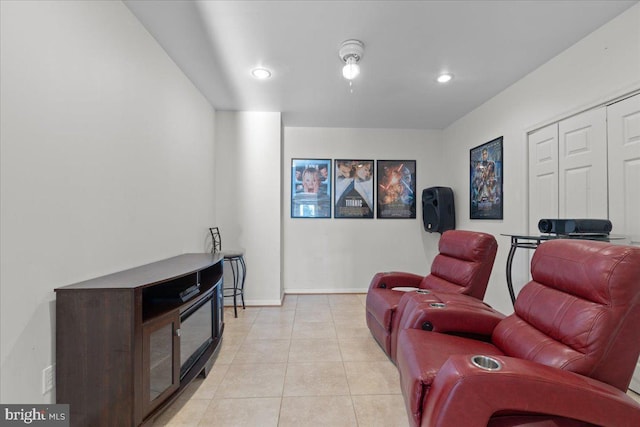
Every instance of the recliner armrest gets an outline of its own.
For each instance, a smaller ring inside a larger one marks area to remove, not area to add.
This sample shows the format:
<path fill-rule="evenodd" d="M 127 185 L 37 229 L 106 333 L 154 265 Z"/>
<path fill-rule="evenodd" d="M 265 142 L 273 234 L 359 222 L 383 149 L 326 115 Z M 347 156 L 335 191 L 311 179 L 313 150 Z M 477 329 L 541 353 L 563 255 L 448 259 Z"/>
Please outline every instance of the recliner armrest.
<path fill-rule="evenodd" d="M 370 283 L 369 289 L 380 288 L 384 288 L 391 289 L 395 287 L 418 287 L 420 283 L 424 278 L 424 276 L 420 276 L 412 273 L 398 272 L 381 272 L 375 274 Z"/>
<path fill-rule="evenodd" d="M 436 427 L 454 426 L 485 427 L 492 416 L 500 413 L 540 414 L 569 418 L 602 426 L 629 427 L 640 425 L 640 405 L 619 389 L 591 378 L 525 360 L 502 356 L 490 356 L 502 366 L 496 370 L 488 370 L 475 366 L 472 362 L 473 355 L 453 355 L 446 361 L 432 382 L 423 410 L 422 425 Z"/>
<path fill-rule="evenodd" d="M 398 330 L 411 328 L 443 333 L 476 335 L 490 337 L 494 329 L 500 321 L 504 319 L 505 315 L 488 306 L 481 301 L 471 297 L 462 295 L 451 295 L 435 293 L 433 297 L 412 307 L 406 308 L 402 317 L 399 321 Z M 439 298 L 440 302 L 432 301 Z"/>

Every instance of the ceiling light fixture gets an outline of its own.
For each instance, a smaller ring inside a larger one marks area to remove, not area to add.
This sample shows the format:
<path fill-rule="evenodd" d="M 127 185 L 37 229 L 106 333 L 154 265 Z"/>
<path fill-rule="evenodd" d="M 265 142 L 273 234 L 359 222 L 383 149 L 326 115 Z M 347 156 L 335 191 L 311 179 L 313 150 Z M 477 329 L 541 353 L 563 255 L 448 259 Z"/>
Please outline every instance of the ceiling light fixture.
<path fill-rule="evenodd" d="M 440 83 L 446 83 L 452 80 L 453 76 L 451 74 L 447 73 L 444 73 L 439 76 L 438 75 L 437 81 Z"/>
<path fill-rule="evenodd" d="M 358 40 L 351 39 L 343 42 L 341 45 L 339 52 L 339 57 L 345 64 L 342 71 L 344 79 L 353 80 L 359 75 L 360 71 L 359 60 L 362 59 L 364 51 L 364 44 Z"/>
<path fill-rule="evenodd" d="M 272 73 L 268 69 L 264 68 L 256 68 L 251 71 L 251 75 L 255 78 L 261 80 L 267 79 L 271 77 Z"/>

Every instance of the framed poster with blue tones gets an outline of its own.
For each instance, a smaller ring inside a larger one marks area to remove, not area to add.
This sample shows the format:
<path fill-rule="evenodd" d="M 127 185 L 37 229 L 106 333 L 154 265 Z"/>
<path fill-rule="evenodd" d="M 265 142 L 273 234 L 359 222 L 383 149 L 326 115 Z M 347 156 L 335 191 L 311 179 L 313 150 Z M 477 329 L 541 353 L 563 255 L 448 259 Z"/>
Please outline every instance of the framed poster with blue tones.
<path fill-rule="evenodd" d="M 331 187 L 332 183 L 331 176 L 331 159 L 292 159 L 291 178 L 291 218 L 331 218 Z"/>
<path fill-rule="evenodd" d="M 470 219 L 503 219 L 503 138 L 502 136 L 470 150 Z"/>

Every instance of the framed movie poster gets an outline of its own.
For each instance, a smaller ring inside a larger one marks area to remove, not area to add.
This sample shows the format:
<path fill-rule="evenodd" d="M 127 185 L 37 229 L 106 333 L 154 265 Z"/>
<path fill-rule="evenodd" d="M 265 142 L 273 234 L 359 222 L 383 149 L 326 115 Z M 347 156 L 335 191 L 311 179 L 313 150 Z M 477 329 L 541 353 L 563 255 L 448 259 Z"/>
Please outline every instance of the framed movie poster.
<path fill-rule="evenodd" d="M 374 164 L 373 160 L 336 159 L 334 163 L 335 164 L 334 203 L 334 218 L 374 218 L 374 187 L 373 183 L 374 173 Z"/>
<path fill-rule="evenodd" d="M 470 150 L 470 219 L 503 219 L 503 136 L 495 139 Z"/>
<path fill-rule="evenodd" d="M 416 160 L 378 160 L 377 165 L 377 218 L 416 218 Z"/>
<path fill-rule="evenodd" d="M 331 161 L 330 159 L 292 159 L 291 180 L 291 218 L 331 218 Z"/>

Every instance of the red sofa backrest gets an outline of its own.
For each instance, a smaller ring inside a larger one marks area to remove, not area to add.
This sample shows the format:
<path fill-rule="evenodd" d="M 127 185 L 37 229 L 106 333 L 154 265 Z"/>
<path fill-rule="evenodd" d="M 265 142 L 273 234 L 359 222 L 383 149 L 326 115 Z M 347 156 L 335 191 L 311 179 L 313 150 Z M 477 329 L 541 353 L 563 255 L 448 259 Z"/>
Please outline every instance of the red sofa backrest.
<path fill-rule="evenodd" d="M 546 242 L 539 246 L 534 254 L 531 264 L 532 279 L 520 292 L 516 300 L 514 314 L 501 321 L 494 331 L 492 338 L 493 343 L 507 355 L 530 360 L 594 378 L 626 391 L 631 379 L 640 351 L 640 247 L 624 246 L 595 241 L 563 239 Z"/>
<path fill-rule="evenodd" d="M 482 300 L 486 290 L 494 262 L 498 246 L 495 238 L 489 234 L 478 232 L 462 230 L 450 230 L 443 233 L 439 242 L 439 253 L 434 259 L 431 266 L 431 273 L 422 280 L 419 287 L 443 292 L 466 294 Z"/>

